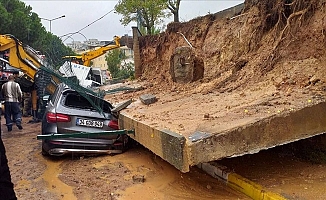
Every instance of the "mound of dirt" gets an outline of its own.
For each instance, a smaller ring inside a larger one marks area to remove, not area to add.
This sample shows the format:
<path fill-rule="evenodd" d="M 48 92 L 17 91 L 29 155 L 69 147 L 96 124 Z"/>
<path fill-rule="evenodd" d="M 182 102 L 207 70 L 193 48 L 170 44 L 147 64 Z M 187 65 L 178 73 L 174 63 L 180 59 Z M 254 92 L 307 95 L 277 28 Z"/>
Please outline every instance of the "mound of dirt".
<path fill-rule="evenodd" d="M 247 0 L 241 12 L 237 13 L 232 17 L 221 17 L 219 13 L 207 15 L 184 23 L 173 23 L 169 24 L 166 31 L 158 35 L 140 37 L 141 59 L 143 74 L 136 82 L 142 85 L 144 90 L 131 93 L 108 95 L 107 99 L 118 102 L 122 99 L 136 99 L 142 94 L 151 93 L 157 96 L 159 100 L 155 105 L 145 106 L 137 102 L 124 112 L 143 122 L 162 128 L 166 128 L 182 135 L 188 135 L 197 130 L 215 132 L 221 128 L 227 129 L 230 122 L 243 124 L 250 118 L 259 118 L 300 109 L 308 105 L 324 101 L 325 91 L 326 59 L 325 48 L 326 8 L 324 0 L 278 0 L 274 1 L 264 0 Z M 184 84 L 173 82 L 170 72 L 170 58 L 177 47 L 189 45 L 182 35 L 183 34 L 193 47 L 196 55 L 204 59 L 204 77 L 200 80 Z"/>
<path fill-rule="evenodd" d="M 325 11 L 325 1 L 318 1 L 314 0 L 306 1 L 301 0 L 287 1 L 280 0 L 276 1 L 255 1 L 251 0 L 245 2 L 245 7 L 241 13 L 233 18 L 216 19 L 213 14 L 194 19 L 186 23 L 175 23 L 169 24 L 167 30 L 159 35 L 142 37 L 140 43 L 143 72 L 143 78 L 155 85 L 168 85 L 172 84 L 169 72 L 169 59 L 175 49 L 180 46 L 187 46 L 186 42 L 179 33 L 184 34 L 191 44 L 198 55 L 204 58 L 205 64 L 205 78 L 194 85 L 198 85 L 220 79 L 209 90 L 230 90 L 247 88 L 249 85 L 265 81 L 268 74 L 275 74 L 280 70 L 288 72 L 281 74 L 281 78 L 295 82 L 292 86 L 305 86 L 316 71 L 315 66 L 306 66 L 306 72 L 311 71 L 311 74 L 305 73 L 288 77 L 291 72 L 302 66 L 295 66 L 291 62 L 306 60 L 318 62 L 324 62 L 325 54 Z M 294 67 L 287 69 L 283 66 L 288 63 Z"/>

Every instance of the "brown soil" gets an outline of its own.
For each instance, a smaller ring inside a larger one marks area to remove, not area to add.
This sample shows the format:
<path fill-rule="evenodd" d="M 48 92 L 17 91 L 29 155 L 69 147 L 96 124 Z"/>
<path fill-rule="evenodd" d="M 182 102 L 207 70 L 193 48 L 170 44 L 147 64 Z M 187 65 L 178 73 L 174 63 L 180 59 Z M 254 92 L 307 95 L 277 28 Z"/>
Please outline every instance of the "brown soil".
<path fill-rule="evenodd" d="M 211 199 L 251 199 L 227 187 L 224 183 L 220 182 L 193 166 L 189 173 L 182 173 L 172 166 L 140 145 L 136 145 L 125 153 L 113 156 L 109 155 L 89 157 L 78 156 L 54 157 L 42 157 L 41 152 L 41 142 L 35 138 L 40 132 L 40 123 L 36 124 L 25 123 L 30 119 L 23 117 L 23 130 L 19 130 L 15 127 L 12 133 L 7 132 L 4 125 L 2 125 L 2 136 L 7 152 L 12 179 L 18 199 L 23 200 L 45 199 L 58 200 L 72 200 L 77 199 L 84 200 L 99 199 L 144 200 Z M 315 162 L 307 161 L 307 158 L 313 158 L 312 154 L 308 154 L 305 149 L 312 149 L 325 143 L 326 137 L 318 135 L 309 141 L 307 146 L 307 141 L 289 146 L 279 147 L 252 155 L 248 155 L 236 158 L 219 160 L 218 162 L 244 177 L 249 179 L 271 191 L 278 193 L 289 199 L 324 199 L 324 193 L 326 174 L 325 161 Z M 306 153 L 305 159 L 301 159 L 298 155 Z"/>
<path fill-rule="evenodd" d="M 80 200 L 119 199 L 149 200 L 156 199 L 160 200 L 171 199 L 231 199 L 250 199 L 247 197 L 229 188 L 224 184 L 204 173 L 197 168 L 193 168 L 190 173 L 184 174 L 143 147 L 138 145 L 122 154 L 112 156 L 108 155 L 89 157 L 80 156 L 52 157 L 43 157 L 41 154 L 41 142 L 35 138 L 41 132 L 40 123 L 36 124 L 25 123 L 30 119 L 24 117 L 23 122 L 23 130 L 18 130 L 15 126 L 13 131 L 9 133 L 6 131 L 6 127 L 2 124 L 2 138 L 6 148 L 12 179 L 15 186 L 15 191 L 19 200 L 34 200 L 38 199 L 65 200 L 72 200 L 76 199 Z"/>
<path fill-rule="evenodd" d="M 113 102 L 119 102 L 123 99 L 134 99 L 134 103 L 122 112 L 141 122 L 160 129 L 168 129 L 186 137 L 197 131 L 216 133 L 222 132 L 235 126 L 247 124 L 253 121 L 275 115 L 283 115 L 325 101 L 326 79 L 326 54 L 325 49 L 326 41 L 325 37 L 326 23 L 326 0 L 291 0 L 287 1 L 279 0 L 274 1 L 264 0 L 246 0 L 244 11 L 234 18 L 219 18 L 214 14 L 194 19 L 185 23 L 175 23 L 169 24 L 166 31 L 158 35 L 140 37 L 142 76 L 135 81 L 125 83 L 130 86 L 136 84 L 141 85 L 144 90 L 107 95 L 107 99 Z M 324 165 L 314 165 L 296 160 L 292 162 L 278 161 L 274 164 L 264 160 L 265 156 L 259 156 L 256 171 L 251 165 L 251 160 L 229 164 L 231 168 L 277 192 L 284 192 L 289 199 L 323 199 L 323 182 L 325 175 Z M 170 72 L 170 57 L 178 46 L 189 46 L 179 33 L 184 34 L 194 48 L 196 55 L 204 59 L 204 78 L 187 84 L 173 82 Z M 140 94 L 154 94 L 158 100 L 155 104 L 143 105 L 139 100 Z M 281 178 L 286 179 L 278 184 L 274 182 Z M 314 175 L 313 170 L 319 173 Z"/>
<path fill-rule="evenodd" d="M 180 134 L 187 135 L 197 130 L 213 132 L 230 126 L 230 122 L 245 123 L 253 119 L 292 111 L 324 100 L 326 78 L 325 29 L 326 6 L 324 0 L 295 0 L 291 1 L 247 0 L 243 13 L 237 18 L 217 20 L 214 14 L 192 20 L 186 23 L 171 23 L 165 32 L 157 36 L 147 36 L 140 39 L 143 76 L 135 82 L 143 86 L 145 90 L 129 93 L 110 95 L 106 97 L 113 103 L 121 102 L 122 99 L 138 99 L 141 94 L 150 93 L 156 95 L 159 101 L 146 107 L 136 100 L 125 112 L 141 121 L 154 126 L 167 128 Z M 247 199 L 193 168 L 190 173 L 183 174 L 148 151 L 140 147 L 120 155 L 94 157 L 55 159 L 44 159 L 40 154 L 40 141 L 36 141 L 36 135 L 41 132 L 38 124 L 28 126 L 27 123 L 22 131 L 14 130 L 11 134 L 4 133 L 3 135 L 16 192 L 20 199 L 137 199 L 219 199 Z M 169 71 L 170 56 L 176 47 L 188 45 L 177 32 L 182 32 L 195 48 L 196 54 L 204 59 L 205 66 L 204 79 L 188 84 L 179 84 L 172 81 Z M 313 184 L 325 179 L 325 175 L 316 175 L 311 171 L 303 171 L 311 168 L 321 173 L 324 165 L 318 167 L 297 162 L 298 165 L 289 164 L 286 174 L 281 174 L 285 180 L 279 188 L 285 187 L 292 190 L 294 200 L 303 190 L 312 192 Z M 270 176 L 263 180 L 251 174 L 250 170 L 245 172 L 251 178 L 261 181 L 271 188 L 276 187 Z M 299 188 L 295 181 L 285 181 L 302 172 L 301 184 Z M 145 183 L 139 183 L 131 177 L 145 175 Z M 273 170 L 282 171 L 284 165 L 276 165 Z M 315 193 L 307 196 L 307 200 L 320 195 Z M 298 169 L 290 166 L 308 167 Z M 279 193 L 283 189 L 274 189 Z M 246 169 L 254 169 L 248 165 Z M 305 180 L 309 186 L 305 185 Z"/>
<path fill-rule="evenodd" d="M 158 35 L 140 37 L 140 44 L 142 69 L 143 75 L 137 80 L 126 84 L 140 84 L 144 89 L 140 91 L 107 95 L 106 99 L 112 102 L 119 102 L 123 99 L 135 99 L 134 103 L 123 112 L 141 122 L 159 128 L 165 128 L 186 137 L 197 131 L 213 133 L 219 133 L 232 128 L 275 115 L 282 115 L 325 101 L 326 78 L 325 29 L 325 1 L 312 0 L 308 1 L 302 0 L 285 1 L 281 0 L 273 1 L 264 0 L 260 1 L 248 0 L 242 13 L 233 18 L 219 18 L 213 14 L 191 20 L 185 23 L 173 23 L 169 24 L 166 31 Z M 176 48 L 182 46 L 187 46 L 187 43 L 178 32 L 184 34 L 192 45 L 197 56 L 204 59 L 204 79 L 185 84 L 173 82 L 170 73 L 170 58 Z M 147 93 L 155 95 L 158 99 L 156 103 L 146 106 L 139 101 L 139 95 Z"/>
<path fill-rule="evenodd" d="M 292 200 L 304 200 L 313 199 L 320 200 L 325 199 L 324 194 L 325 194 L 324 189 L 326 187 L 325 152 L 324 143 L 321 149 L 321 141 L 325 141 L 326 135 L 320 135 L 310 139 L 304 140 L 287 145 L 263 151 L 257 154 L 244 156 L 236 158 L 219 160 L 219 164 L 226 166 L 242 176 L 260 185 L 264 186 L 267 191 L 271 191 L 280 194 L 287 199 Z"/>

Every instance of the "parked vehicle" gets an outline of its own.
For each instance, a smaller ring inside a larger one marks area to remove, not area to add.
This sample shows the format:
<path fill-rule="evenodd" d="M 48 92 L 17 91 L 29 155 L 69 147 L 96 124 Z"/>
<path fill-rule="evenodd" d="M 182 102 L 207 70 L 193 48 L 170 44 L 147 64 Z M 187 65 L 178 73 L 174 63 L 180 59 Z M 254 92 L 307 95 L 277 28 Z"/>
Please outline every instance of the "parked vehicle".
<path fill-rule="evenodd" d="M 84 132 L 85 134 L 90 133 L 107 131 L 111 131 L 119 129 L 117 116 L 113 112 L 114 107 L 109 102 L 97 97 L 90 95 L 89 96 L 91 100 L 101 106 L 103 113 L 101 113 L 84 97 L 77 92 L 66 85 L 62 83 L 59 84 L 54 93 L 49 97 L 44 116 L 42 120 L 42 135 L 61 134 L 68 134 Z M 60 156 L 70 153 L 87 154 L 109 154 L 122 153 L 127 149 L 129 138 L 129 136 L 125 134 L 104 134 L 92 135 L 90 134 L 88 138 L 82 137 L 76 137 L 52 139 L 46 139 L 42 140 L 42 154 Z"/>

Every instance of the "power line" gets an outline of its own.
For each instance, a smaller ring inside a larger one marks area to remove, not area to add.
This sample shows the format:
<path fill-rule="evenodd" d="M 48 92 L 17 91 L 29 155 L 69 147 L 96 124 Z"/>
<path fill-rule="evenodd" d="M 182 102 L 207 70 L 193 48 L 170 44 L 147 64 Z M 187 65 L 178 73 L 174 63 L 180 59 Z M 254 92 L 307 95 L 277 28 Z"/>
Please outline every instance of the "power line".
<path fill-rule="evenodd" d="M 96 22 L 100 20 L 113 11 L 115 10 L 113 9 L 111 10 L 105 14 L 101 17 L 92 22 L 83 28 L 76 32 L 79 32 L 85 29 Z"/>
<path fill-rule="evenodd" d="M 68 36 L 70 37 L 78 33 L 82 34 L 79 32 L 85 29 L 98 21 L 102 19 L 107 15 L 111 13 L 111 12 L 115 10 L 113 9 L 111 10 L 108 12 L 104 14 L 104 15 L 97 19 L 92 22 L 81 29 L 77 31 L 72 33 L 68 33 L 64 35 L 60 36 L 60 38 L 70 35 Z M 63 42 L 67 40 L 69 38 L 67 37 Z"/>

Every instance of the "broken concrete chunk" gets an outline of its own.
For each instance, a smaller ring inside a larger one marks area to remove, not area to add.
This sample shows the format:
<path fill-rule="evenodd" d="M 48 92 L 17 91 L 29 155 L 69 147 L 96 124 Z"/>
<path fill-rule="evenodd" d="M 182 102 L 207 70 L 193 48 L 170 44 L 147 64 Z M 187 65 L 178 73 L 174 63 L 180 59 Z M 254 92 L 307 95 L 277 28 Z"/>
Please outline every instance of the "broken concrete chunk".
<path fill-rule="evenodd" d="M 156 96 L 155 96 L 151 94 L 143 94 L 145 95 L 141 95 L 140 98 L 141 102 L 145 104 L 146 105 L 148 105 L 156 102 L 157 101 Z"/>
<path fill-rule="evenodd" d="M 116 113 L 120 111 L 128 106 L 132 103 L 132 99 L 128 100 L 127 100 L 118 104 L 110 111 L 115 112 L 116 112 Z"/>

